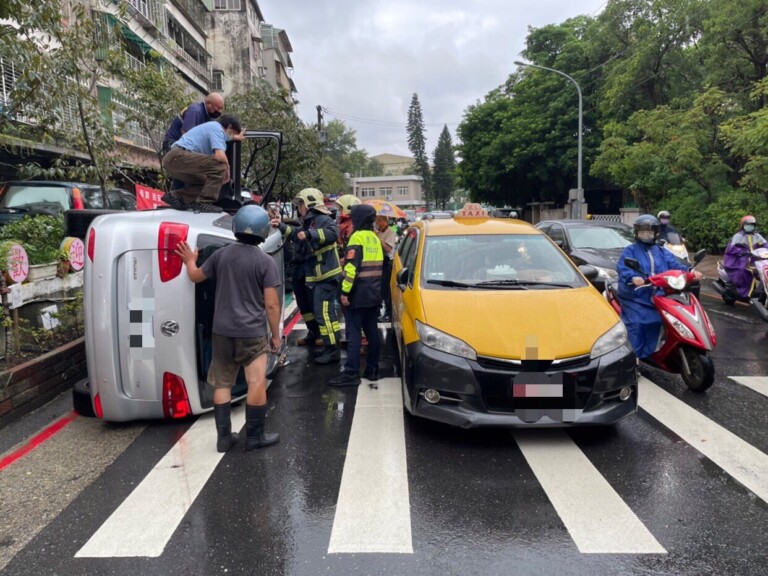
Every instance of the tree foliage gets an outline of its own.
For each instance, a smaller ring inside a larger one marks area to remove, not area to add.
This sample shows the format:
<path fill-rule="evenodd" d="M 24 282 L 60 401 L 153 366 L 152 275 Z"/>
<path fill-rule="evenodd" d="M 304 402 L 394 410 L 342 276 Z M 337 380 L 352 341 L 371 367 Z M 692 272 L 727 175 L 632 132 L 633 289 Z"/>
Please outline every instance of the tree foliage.
<path fill-rule="evenodd" d="M 456 164 L 451 136 L 446 124 L 440 134 L 433 156 L 433 195 L 436 205 L 445 210 L 446 204 L 453 195 L 455 188 L 455 176 Z"/>
<path fill-rule="evenodd" d="M 422 177 L 422 186 L 427 209 L 429 209 L 429 205 L 431 190 L 431 179 L 430 168 L 426 151 L 426 131 L 421 106 L 417 94 L 414 93 L 408 110 L 407 133 L 407 140 L 410 151 L 413 155 L 418 175 Z"/>

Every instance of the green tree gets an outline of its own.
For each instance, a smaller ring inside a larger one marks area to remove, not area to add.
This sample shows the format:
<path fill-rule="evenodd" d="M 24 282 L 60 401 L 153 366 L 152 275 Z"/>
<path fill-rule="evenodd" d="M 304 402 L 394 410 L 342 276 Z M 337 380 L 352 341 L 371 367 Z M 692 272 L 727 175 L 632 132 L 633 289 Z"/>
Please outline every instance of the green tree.
<path fill-rule="evenodd" d="M 421 106 L 417 94 L 414 93 L 408 110 L 407 133 L 407 137 L 409 149 L 414 157 L 418 175 L 422 177 L 422 183 L 425 202 L 427 210 L 429 210 L 431 190 L 431 177 L 429 164 L 426 151 L 426 131 Z"/>
<path fill-rule="evenodd" d="M 382 163 L 377 159 L 373 158 L 369 159 L 366 171 L 366 175 L 371 177 L 380 176 L 384 175 L 384 167 Z"/>
<path fill-rule="evenodd" d="M 453 196 L 455 188 L 455 172 L 456 166 L 451 135 L 446 124 L 439 136 L 437 145 L 434 151 L 433 160 L 433 187 L 435 203 L 445 210 L 446 203 Z"/>

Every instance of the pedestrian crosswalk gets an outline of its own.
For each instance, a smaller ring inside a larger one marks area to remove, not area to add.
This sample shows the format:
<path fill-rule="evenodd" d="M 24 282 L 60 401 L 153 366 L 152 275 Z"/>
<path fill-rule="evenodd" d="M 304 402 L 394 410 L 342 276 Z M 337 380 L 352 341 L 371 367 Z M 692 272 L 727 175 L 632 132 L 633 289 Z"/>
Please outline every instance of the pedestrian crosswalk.
<path fill-rule="evenodd" d="M 401 385 L 398 378 L 383 378 L 377 391 L 363 384 L 359 386 L 327 548 L 328 554 L 413 554 L 415 550 L 412 531 L 411 489 L 408 479 L 408 462 Z M 578 551 L 584 554 L 665 554 L 669 552 L 652 527 L 645 524 L 566 430 L 523 429 L 511 431 L 509 449 L 518 448 L 532 476 L 536 479 Z M 208 415 L 198 420 L 76 553 L 76 558 L 155 557 L 160 555 L 225 455 L 215 453 L 215 429 Z M 764 502 L 768 502 L 768 456 L 645 377 L 639 379 L 639 408 L 669 432 L 692 447 Z M 767 378 L 730 377 L 732 381 L 765 395 Z M 233 426 L 238 429 L 243 423 L 242 407 L 233 413 Z"/>

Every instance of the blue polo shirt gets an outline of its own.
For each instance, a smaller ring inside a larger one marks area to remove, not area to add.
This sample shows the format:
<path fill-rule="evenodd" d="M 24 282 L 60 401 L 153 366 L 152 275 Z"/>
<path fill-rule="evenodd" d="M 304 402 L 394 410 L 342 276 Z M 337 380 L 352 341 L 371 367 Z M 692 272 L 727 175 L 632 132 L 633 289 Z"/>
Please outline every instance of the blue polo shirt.
<path fill-rule="evenodd" d="M 206 155 L 211 155 L 216 150 L 226 151 L 227 147 L 227 142 L 226 133 L 222 125 L 217 121 L 210 121 L 193 128 L 182 136 L 173 146 L 185 149 L 186 150 Z"/>

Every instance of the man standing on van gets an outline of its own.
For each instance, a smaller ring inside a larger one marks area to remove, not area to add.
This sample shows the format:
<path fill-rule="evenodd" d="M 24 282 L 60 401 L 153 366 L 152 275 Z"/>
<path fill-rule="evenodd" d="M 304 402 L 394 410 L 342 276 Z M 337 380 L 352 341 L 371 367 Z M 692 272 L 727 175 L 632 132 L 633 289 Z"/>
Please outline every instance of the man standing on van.
<path fill-rule="evenodd" d="M 193 128 L 206 122 L 214 120 L 220 117 L 224 109 L 225 102 L 223 97 L 217 93 L 209 93 L 203 101 L 187 106 L 182 112 L 174 117 L 164 137 L 163 146 L 163 152 L 167 153 L 175 142 L 179 140 L 182 136 Z"/>
<path fill-rule="evenodd" d="M 225 452 L 239 439 L 231 431 L 231 390 L 235 383 L 240 367 L 244 367 L 247 384 L 246 413 L 246 451 L 278 443 L 279 434 L 264 431 L 267 411 L 266 382 L 267 352 L 277 353 L 281 345 L 281 336 L 279 330 L 280 306 L 277 288 L 280 284 L 280 277 L 274 260 L 257 246 L 269 236 L 270 220 L 266 211 L 258 205 L 245 205 L 235 215 L 232 227 L 238 242 L 218 249 L 198 268 L 197 264 L 198 250 L 192 250 L 186 242 L 179 242 L 176 252 L 185 263 L 189 279 L 196 283 L 209 279 L 216 280 L 215 304 L 213 326 L 213 353 L 207 379 L 214 387 L 214 415 L 217 433 L 217 452 Z M 268 322 L 271 339 L 267 335 Z"/>

